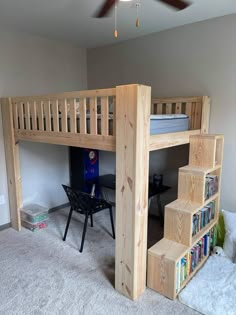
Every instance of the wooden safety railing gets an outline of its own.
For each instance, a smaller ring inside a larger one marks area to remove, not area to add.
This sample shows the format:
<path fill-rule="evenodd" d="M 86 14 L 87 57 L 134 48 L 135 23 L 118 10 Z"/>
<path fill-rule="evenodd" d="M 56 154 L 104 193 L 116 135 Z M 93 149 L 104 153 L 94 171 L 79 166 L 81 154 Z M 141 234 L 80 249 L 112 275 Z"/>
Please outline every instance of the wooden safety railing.
<path fill-rule="evenodd" d="M 106 136 L 115 134 L 115 124 L 113 123 L 115 120 L 115 89 L 106 89 L 104 90 L 100 90 L 76 92 L 71 92 L 62 94 L 32 97 L 17 97 L 11 99 L 13 108 L 14 126 L 15 130 L 39 131 L 73 133 L 97 135 L 101 135 Z"/>
<path fill-rule="evenodd" d="M 186 114 L 189 118 L 189 129 L 192 130 L 196 130 L 201 128 L 202 113 L 203 101 L 203 97 L 188 97 L 184 98 L 156 98 L 152 99 L 151 110 L 151 114 Z"/>
<path fill-rule="evenodd" d="M 40 96 L 26 97 L 16 97 L 8 99 L 12 113 L 15 137 L 15 141 L 22 140 L 26 140 L 38 142 L 42 142 L 72 146 L 89 147 L 96 149 L 116 151 L 116 99 L 117 88 L 108 89 L 92 90 Z M 209 98 L 204 96 L 202 97 L 166 98 L 153 98 L 151 102 L 151 114 L 186 114 L 189 118 L 189 128 L 188 132 L 175 134 L 171 133 L 165 135 L 155 135 L 150 137 L 150 150 L 154 150 L 188 142 L 191 132 L 208 133 L 209 117 Z"/>
<path fill-rule="evenodd" d="M 116 89 L 110 89 L 92 90 L 76 92 L 71 92 L 53 95 L 49 95 L 28 97 L 16 97 L 9 99 L 9 103 L 12 109 L 13 122 L 16 140 L 25 140 L 43 142 L 66 145 L 97 148 L 114 151 L 115 147 L 116 109 Z"/>

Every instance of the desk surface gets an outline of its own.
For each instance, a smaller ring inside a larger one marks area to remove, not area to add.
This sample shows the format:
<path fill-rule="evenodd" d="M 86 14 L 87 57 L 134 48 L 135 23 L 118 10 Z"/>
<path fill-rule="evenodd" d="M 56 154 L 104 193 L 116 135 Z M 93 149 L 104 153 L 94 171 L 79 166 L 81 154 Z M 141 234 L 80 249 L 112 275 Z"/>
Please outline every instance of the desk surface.
<path fill-rule="evenodd" d="M 108 174 L 100 176 L 99 177 L 95 179 L 89 180 L 90 183 L 95 184 L 101 187 L 107 188 L 113 190 L 117 189 L 116 188 L 116 176 L 112 174 Z M 156 186 L 154 183 L 150 182 L 149 183 L 149 189 L 148 196 L 149 198 L 153 196 L 161 194 L 170 189 L 170 186 L 163 185 L 159 186 Z"/>

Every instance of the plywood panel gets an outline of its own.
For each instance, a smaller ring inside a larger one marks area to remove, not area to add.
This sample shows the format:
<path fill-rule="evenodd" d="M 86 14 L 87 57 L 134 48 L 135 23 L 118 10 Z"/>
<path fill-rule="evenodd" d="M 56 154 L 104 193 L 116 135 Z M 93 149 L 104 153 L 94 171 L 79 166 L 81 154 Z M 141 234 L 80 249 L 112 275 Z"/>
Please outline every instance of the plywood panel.
<path fill-rule="evenodd" d="M 191 245 L 192 237 L 191 238 L 192 226 L 192 214 L 190 213 L 185 212 L 180 209 L 176 209 L 168 205 L 165 208 L 165 216 L 164 237 L 167 239 L 172 240 L 178 243 L 185 244 L 183 245 L 189 246 Z"/>
<path fill-rule="evenodd" d="M 194 203 L 204 204 L 205 180 L 205 174 L 204 172 L 185 167 L 179 169 L 178 188 L 178 199 L 181 199 L 193 202 Z"/>
<path fill-rule="evenodd" d="M 154 256 L 149 253 L 148 254 L 148 270 L 147 283 L 148 287 L 171 299 L 175 299 L 176 295 L 176 293 L 174 289 L 176 280 L 175 274 L 176 274 L 175 262 L 167 259 L 166 260 L 165 255 L 159 256 Z"/>

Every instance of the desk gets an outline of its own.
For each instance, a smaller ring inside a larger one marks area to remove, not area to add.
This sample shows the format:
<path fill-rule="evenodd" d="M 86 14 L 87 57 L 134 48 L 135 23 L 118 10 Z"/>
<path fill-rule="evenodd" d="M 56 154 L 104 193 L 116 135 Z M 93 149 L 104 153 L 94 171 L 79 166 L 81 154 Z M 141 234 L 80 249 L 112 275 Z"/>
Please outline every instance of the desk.
<path fill-rule="evenodd" d="M 98 186 L 102 191 L 103 198 L 108 201 L 109 201 L 107 194 L 103 188 L 107 189 L 116 190 L 116 176 L 112 174 L 108 174 L 97 177 L 96 179 L 94 179 L 89 181 L 90 184 L 94 184 Z M 161 203 L 160 195 L 170 189 L 170 186 L 163 185 L 159 186 L 155 185 L 153 182 L 149 182 L 149 188 L 148 192 L 149 204 L 150 205 L 151 198 L 155 196 L 157 197 L 157 202 L 158 208 L 160 212 L 162 222 L 164 222 L 164 212 Z"/>

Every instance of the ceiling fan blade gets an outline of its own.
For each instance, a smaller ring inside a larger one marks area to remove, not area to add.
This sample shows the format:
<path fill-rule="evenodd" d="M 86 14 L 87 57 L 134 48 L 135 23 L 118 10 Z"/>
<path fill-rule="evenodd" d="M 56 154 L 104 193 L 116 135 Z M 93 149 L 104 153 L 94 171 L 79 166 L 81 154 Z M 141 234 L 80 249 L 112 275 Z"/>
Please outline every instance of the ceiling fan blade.
<path fill-rule="evenodd" d="M 189 5 L 190 7 L 190 3 L 186 1 L 182 0 L 156 0 L 162 2 L 168 5 L 173 7 L 178 10 L 182 10 L 188 7 Z"/>
<path fill-rule="evenodd" d="M 117 0 L 106 0 L 102 5 L 98 11 L 96 12 L 95 17 L 98 18 L 102 18 L 107 16 L 109 12 L 115 4 Z"/>

